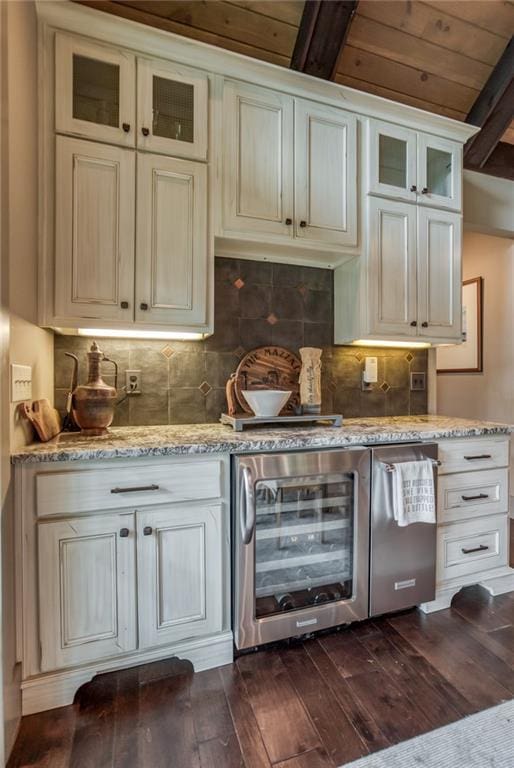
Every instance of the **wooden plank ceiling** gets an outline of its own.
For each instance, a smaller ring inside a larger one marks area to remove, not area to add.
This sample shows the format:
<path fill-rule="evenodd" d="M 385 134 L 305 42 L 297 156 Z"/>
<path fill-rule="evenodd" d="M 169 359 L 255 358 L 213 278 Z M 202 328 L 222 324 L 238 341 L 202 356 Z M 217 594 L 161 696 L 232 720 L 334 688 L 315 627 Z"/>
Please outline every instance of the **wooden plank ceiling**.
<path fill-rule="evenodd" d="M 505 0 L 359 0 L 335 73 L 334 80 L 345 85 L 459 120 L 465 119 L 514 33 L 514 1 Z M 177 0 L 80 0 L 94 7 L 179 34 L 286 67 L 290 66 L 304 7 L 304 0 L 195 0 L 188 2 Z M 514 120 L 501 140 L 514 144 Z"/>

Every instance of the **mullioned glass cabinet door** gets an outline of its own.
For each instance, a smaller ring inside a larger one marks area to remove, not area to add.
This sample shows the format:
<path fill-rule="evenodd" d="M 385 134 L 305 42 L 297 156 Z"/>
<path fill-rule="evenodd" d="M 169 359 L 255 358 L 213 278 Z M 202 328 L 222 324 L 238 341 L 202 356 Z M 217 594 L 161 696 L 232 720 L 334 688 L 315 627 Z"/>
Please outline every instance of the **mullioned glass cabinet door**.
<path fill-rule="evenodd" d="M 55 33 L 55 126 L 57 131 L 124 146 L 135 146 L 135 57 L 129 53 L 90 42 L 74 36 Z"/>
<path fill-rule="evenodd" d="M 459 143 L 426 134 L 418 134 L 418 170 L 419 202 L 424 205 L 460 211 L 462 203 L 462 147 Z"/>

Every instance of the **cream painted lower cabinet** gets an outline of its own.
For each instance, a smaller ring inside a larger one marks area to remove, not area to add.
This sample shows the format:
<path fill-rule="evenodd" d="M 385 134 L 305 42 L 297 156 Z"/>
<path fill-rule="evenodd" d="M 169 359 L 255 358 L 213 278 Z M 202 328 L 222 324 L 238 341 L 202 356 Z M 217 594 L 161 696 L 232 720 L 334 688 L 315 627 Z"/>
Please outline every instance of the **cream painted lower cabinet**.
<path fill-rule="evenodd" d="M 20 557 L 17 583 L 21 585 L 17 621 L 19 659 L 22 663 L 23 712 L 27 714 L 71 703 L 78 688 L 98 673 L 175 656 L 191 660 L 197 670 L 231 662 L 233 653 L 230 608 L 229 457 L 197 457 L 144 459 L 17 465 L 16 470 L 16 494 L 20 524 L 17 537 Z"/>

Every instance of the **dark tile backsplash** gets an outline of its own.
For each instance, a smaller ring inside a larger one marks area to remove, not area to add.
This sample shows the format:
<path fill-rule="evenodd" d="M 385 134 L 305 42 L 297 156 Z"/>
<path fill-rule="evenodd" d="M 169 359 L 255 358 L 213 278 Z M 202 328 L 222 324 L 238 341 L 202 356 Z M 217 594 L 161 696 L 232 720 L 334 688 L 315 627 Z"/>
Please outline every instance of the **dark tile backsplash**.
<path fill-rule="evenodd" d="M 343 413 L 345 417 L 405 415 L 427 413 L 427 392 L 409 392 L 410 371 L 427 371 L 427 352 L 423 351 L 333 346 L 333 274 L 330 270 L 234 259 L 217 258 L 215 269 L 215 333 L 205 341 L 193 342 L 99 339 L 98 343 L 107 356 L 117 360 L 120 372 L 120 389 L 125 383 L 125 369 L 142 370 L 142 394 L 129 397 L 117 409 L 114 425 L 139 425 L 208 422 L 216 422 L 225 407 L 225 382 L 243 355 L 255 347 L 273 344 L 283 346 L 295 352 L 302 346 L 323 347 L 322 368 L 323 412 Z M 91 342 L 90 338 L 55 335 L 55 400 L 57 409 L 63 410 L 71 376 L 71 361 L 63 353 L 71 350 L 80 357 L 80 382 L 86 375 L 86 352 Z M 362 392 L 360 381 L 365 355 L 377 356 L 379 380 L 372 391 Z M 112 384 L 111 366 L 104 365 L 105 380 Z"/>

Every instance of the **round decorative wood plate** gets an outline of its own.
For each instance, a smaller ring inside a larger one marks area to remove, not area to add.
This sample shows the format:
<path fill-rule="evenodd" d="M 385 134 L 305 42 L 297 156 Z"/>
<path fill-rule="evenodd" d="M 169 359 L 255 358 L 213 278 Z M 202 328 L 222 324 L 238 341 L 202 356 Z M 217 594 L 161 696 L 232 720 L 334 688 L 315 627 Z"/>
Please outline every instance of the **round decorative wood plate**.
<path fill-rule="evenodd" d="M 294 354 L 285 348 L 274 346 L 268 346 L 256 349 L 246 354 L 241 360 L 235 373 L 234 390 L 238 402 L 242 410 L 247 413 L 253 413 L 242 393 L 245 390 L 275 389 L 292 391 L 292 395 L 282 410 L 280 415 L 293 414 L 300 402 L 299 385 L 299 376 L 301 368 L 301 360 Z"/>

